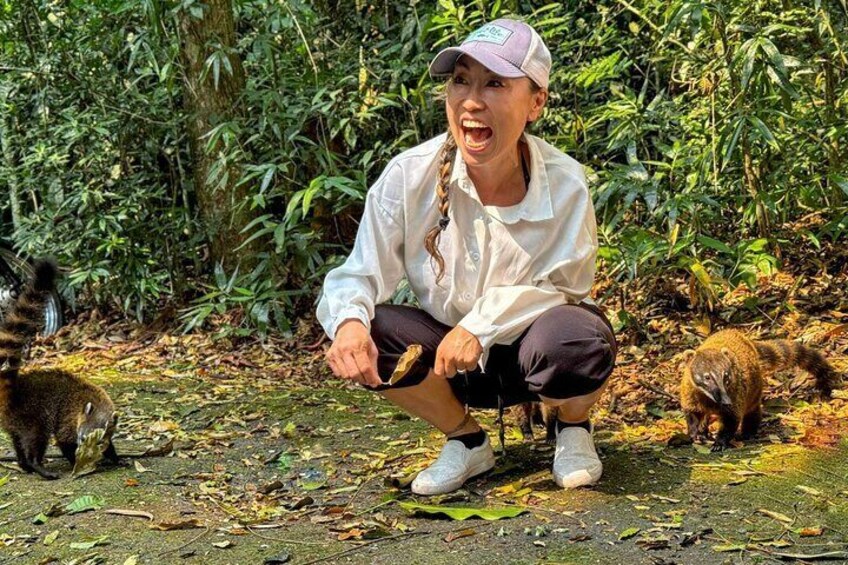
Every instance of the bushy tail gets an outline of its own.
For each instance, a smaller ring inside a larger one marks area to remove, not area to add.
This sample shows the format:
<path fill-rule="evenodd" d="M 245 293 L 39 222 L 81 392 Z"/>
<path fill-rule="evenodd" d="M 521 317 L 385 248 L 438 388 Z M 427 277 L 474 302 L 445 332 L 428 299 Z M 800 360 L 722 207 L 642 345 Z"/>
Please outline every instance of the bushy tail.
<path fill-rule="evenodd" d="M 790 340 L 769 340 L 754 342 L 761 362 L 765 369 L 772 371 L 799 367 L 813 375 L 818 389 L 828 397 L 831 393 L 833 388 L 838 385 L 840 379 L 839 375 L 820 351 Z"/>
<path fill-rule="evenodd" d="M 54 289 L 57 272 L 57 266 L 52 259 L 40 259 L 34 263 L 34 276 L 26 284 L 0 325 L 0 378 L 5 382 L 14 379 L 21 364 L 24 348 L 39 330 L 43 322 L 45 303 L 50 292 Z"/>

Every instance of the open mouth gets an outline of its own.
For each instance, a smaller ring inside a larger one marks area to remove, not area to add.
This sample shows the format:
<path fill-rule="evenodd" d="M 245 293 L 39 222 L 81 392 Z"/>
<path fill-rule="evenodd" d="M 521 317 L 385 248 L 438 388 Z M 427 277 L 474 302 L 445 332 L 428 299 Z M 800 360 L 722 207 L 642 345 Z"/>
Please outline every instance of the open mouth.
<path fill-rule="evenodd" d="M 461 126 L 466 147 L 475 151 L 481 150 L 489 144 L 493 135 L 493 130 L 481 122 L 474 120 L 467 120 L 462 120 Z"/>

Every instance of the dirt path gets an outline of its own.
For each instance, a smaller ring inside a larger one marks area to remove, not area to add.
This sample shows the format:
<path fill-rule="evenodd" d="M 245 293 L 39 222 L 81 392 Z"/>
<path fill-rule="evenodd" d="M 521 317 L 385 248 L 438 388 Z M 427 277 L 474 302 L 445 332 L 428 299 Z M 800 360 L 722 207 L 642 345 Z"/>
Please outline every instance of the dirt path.
<path fill-rule="evenodd" d="M 127 458 L 126 466 L 79 478 L 49 482 L 19 472 L 13 463 L 6 463 L 0 481 L 0 563 L 194 563 L 213 564 L 292 563 L 468 563 L 685 564 L 773 562 L 779 554 L 817 554 L 848 550 L 848 443 L 835 439 L 848 421 L 845 400 L 809 404 L 800 397 L 772 402 L 761 441 L 716 456 L 688 446 L 671 448 L 665 442 L 683 427 L 679 415 L 660 395 L 644 390 L 640 414 L 604 401 L 596 419 L 596 437 L 606 469 L 602 482 L 594 490 L 560 491 L 550 478 L 551 447 L 543 443 L 522 443 L 513 427 L 507 430 L 507 452 L 490 476 L 474 481 L 457 494 L 440 499 L 419 499 L 390 483 L 407 479 L 438 453 L 439 439 L 420 422 L 410 420 L 376 396 L 327 378 L 318 355 L 272 355 L 261 350 L 234 355 L 206 351 L 201 341 L 162 339 L 153 348 L 123 343 L 105 348 L 90 345 L 75 355 L 54 354 L 44 361 L 85 372 L 109 390 L 122 412 L 117 450 L 136 453 L 174 441 L 174 451 L 163 457 Z M 400 503 L 413 502 L 481 508 L 522 507 L 528 511 L 513 519 L 458 521 L 410 514 Z M 89 494 L 99 508 L 82 513 L 39 516 Z M 493 440 L 497 437 L 490 412 L 482 412 Z M 108 513 L 117 509 L 150 514 L 146 517 Z M 624 364 L 617 379 L 633 378 L 633 372 Z M 180 524 L 191 529 L 160 531 L 170 525 Z M 53 465 L 69 471 L 67 464 L 56 460 Z"/>

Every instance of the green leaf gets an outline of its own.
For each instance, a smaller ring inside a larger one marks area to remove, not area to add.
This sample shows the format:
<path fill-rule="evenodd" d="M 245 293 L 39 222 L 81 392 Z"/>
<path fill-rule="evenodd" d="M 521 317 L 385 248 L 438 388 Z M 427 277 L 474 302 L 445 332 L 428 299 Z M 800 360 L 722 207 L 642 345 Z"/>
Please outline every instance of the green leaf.
<path fill-rule="evenodd" d="M 48 519 L 48 517 L 42 512 L 37 515 L 32 519 L 32 523 L 36 525 L 40 525 L 45 523 Z"/>
<path fill-rule="evenodd" d="M 85 495 L 76 499 L 65 507 L 65 511 L 70 514 L 74 514 L 92 510 L 96 510 L 102 507 L 105 501 L 101 497 L 94 495 Z"/>
<path fill-rule="evenodd" d="M 618 540 L 625 540 L 633 537 L 640 532 L 640 528 L 636 527 L 632 527 L 623 531 L 619 536 Z"/>
<path fill-rule="evenodd" d="M 763 139 L 772 147 L 777 150 L 780 150 L 780 146 L 771 131 L 763 121 L 754 116 L 748 117 L 749 121 L 760 134 Z"/>
<path fill-rule="evenodd" d="M 697 238 L 700 243 L 706 247 L 708 247 L 724 253 L 732 254 L 734 253 L 733 249 L 724 243 L 718 240 L 705 236 L 700 236 L 700 234 Z"/>
<path fill-rule="evenodd" d="M 45 536 L 43 543 L 45 546 L 49 546 L 53 544 L 59 536 L 60 530 L 54 530 Z"/>
<path fill-rule="evenodd" d="M 729 552 L 742 551 L 746 549 L 746 544 L 725 544 L 723 545 L 717 545 L 712 547 L 713 551 L 718 552 Z"/>
<path fill-rule="evenodd" d="M 109 543 L 108 540 L 109 536 L 105 535 L 90 541 L 84 542 L 74 542 L 70 544 L 70 549 L 79 549 L 86 550 L 91 549 L 99 545 L 105 545 Z"/>
<path fill-rule="evenodd" d="M 412 513 L 421 513 L 433 515 L 444 515 L 454 520 L 465 520 L 469 518 L 476 517 L 486 520 L 496 520 L 508 518 L 514 518 L 529 511 L 523 507 L 483 508 L 459 507 L 453 507 L 430 505 L 425 505 L 409 502 L 399 502 L 400 506 L 404 509 Z"/>

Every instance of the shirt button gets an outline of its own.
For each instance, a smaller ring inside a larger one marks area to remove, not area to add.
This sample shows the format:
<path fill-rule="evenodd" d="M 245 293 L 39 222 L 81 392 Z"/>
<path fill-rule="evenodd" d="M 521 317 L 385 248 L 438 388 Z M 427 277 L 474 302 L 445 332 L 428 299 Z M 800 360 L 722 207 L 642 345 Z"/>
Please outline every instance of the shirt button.
<path fill-rule="evenodd" d="M 477 261 L 479 261 L 480 257 L 481 256 L 477 253 L 475 252 L 471 254 L 472 259 L 476 262 Z"/>
<path fill-rule="evenodd" d="M 466 292 L 463 296 L 466 301 L 467 301 L 471 300 L 472 296 L 470 292 Z"/>

